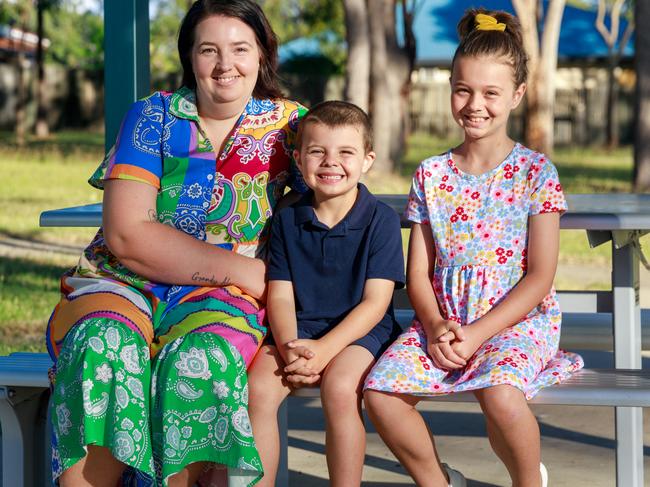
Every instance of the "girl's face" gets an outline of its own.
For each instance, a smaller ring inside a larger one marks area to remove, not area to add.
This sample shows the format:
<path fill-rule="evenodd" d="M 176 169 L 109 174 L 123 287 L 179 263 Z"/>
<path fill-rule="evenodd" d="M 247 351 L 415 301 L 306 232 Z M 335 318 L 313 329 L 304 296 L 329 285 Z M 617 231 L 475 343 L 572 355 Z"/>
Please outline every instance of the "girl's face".
<path fill-rule="evenodd" d="M 244 105 L 251 95 L 255 87 L 258 75 L 260 62 L 260 53 L 254 31 L 247 24 L 235 18 L 218 15 L 206 18 L 197 25 L 194 33 L 195 39 L 192 51 L 192 66 L 197 85 L 197 96 L 199 103 L 213 103 L 218 104 L 240 102 Z"/>
<path fill-rule="evenodd" d="M 451 76 L 451 108 L 454 119 L 464 131 L 466 139 L 476 140 L 495 137 L 507 137 L 507 121 L 511 111 L 518 106 L 526 90 L 525 82 L 517 87 L 513 81 L 513 70 L 505 58 L 488 56 L 484 57 L 467 57 L 463 56 L 456 59 Z"/>

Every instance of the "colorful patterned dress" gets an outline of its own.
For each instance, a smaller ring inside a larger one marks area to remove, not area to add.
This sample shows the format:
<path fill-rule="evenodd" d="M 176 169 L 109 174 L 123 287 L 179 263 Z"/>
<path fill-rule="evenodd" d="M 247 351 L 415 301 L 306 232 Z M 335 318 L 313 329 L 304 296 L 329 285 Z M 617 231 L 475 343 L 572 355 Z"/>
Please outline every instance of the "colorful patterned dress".
<path fill-rule="evenodd" d="M 265 336 L 264 307 L 235 286 L 221 287 L 173 286 L 152 282 L 128 270 L 108 251 L 101 228 L 74 268 L 61 278 L 62 299 L 55 309 L 47 328 L 47 345 L 55 364 L 52 404 L 54 478 L 85 456 L 87 444 L 109 447 L 115 457 L 129 466 L 124 480 L 137 478 L 140 484 L 167 484 L 167 479 L 192 462 L 205 461 L 228 465 L 231 485 L 253 485 L 262 475 L 262 466 L 253 439 L 247 411 L 248 394 L 246 370 Z M 305 187 L 290 159 L 297 122 L 306 109 L 288 100 L 250 100 L 218 158 L 199 124 L 194 92 L 185 88 L 173 93 L 156 93 L 133 104 L 124 120 L 116 143 L 89 182 L 100 189 L 106 179 L 132 179 L 158 188 L 157 209 L 159 222 L 176 228 L 196 238 L 250 257 L 262 254 L 272 209 L 288 184 L 302 192 Z"/>
<path fill-rule="evenodd" d="M 410 221 L 430 225 L 435 245 L 436 259 L 432 286 L 442 315 L 463 325 L 474 322 L 503 300 L 525 274 L 528 220 L 530 216 L 548 212 L 562 212 L 567 208 L 555 167 L 545 156 L 516 144 L 509 156 L 493 170 L 477 176 L 464 173 L 455 166 L 451 153 L 429 158 L 421 163 L 415 174 L 406 212 Z M 529 400 L 542 388 L 561 381 L 584 365 L 581 356 L 558 349 L 560 335 L 561 313 L 553 288 L 541 303 L 516 324 L 501 331 L 480 346 L 464 368 L 451 372 L 436 368 L 426 350 L 426 337 L 423 327 L 417 320 L 386 350 L 366 379 L 365 388 L 383 391 L 425 396 L 480 389 L 499 384 L 507 384 L 519 388 Z"/>

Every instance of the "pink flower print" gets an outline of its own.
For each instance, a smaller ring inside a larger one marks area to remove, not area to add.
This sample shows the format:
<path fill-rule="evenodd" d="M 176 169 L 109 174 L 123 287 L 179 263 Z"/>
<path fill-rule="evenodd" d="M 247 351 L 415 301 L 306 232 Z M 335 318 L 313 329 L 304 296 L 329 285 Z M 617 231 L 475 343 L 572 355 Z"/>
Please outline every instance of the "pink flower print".
<path fill-rule="evenodd" d="M 532 172 L 529 172 L 527 176 L 527 180 L 532 180 L 533 176 Z"/>
<path fill-rule="evenodd" d="M 458 215 L 462 215 L 464 212 L 464 210 L 462 206 L 460 206 L 456 208 L 455 213 Z"/>
<path fill-rule="evenodd" d="M 442 182 L 439 186 L 439 189 L 444 190 L 446 189 L 446 185 L 443 183 Z"/>
<path fill-rule="evenodd" d="M 466 196 L 469 196 L 471 193 L 471 189 L 468 187 L 463 190 L 463 194 Z"/>
<path fill-rule="evenodd" d="M 504 255 L 505 251 L 506 250 L 501 247 L 500 247 L 496 249 L 495 253 L 500 256 Z"/>
<path fill-rule="evenodd" d="M 441 178 L 443 182 L 444 182 L 448 181 L 449 177 L 448 175 L 445 175 Z"/>
<path fill-rule="evenodd" d="M 557 192 L 561 192 L 562 191 L 562 187 L 560 183 L 558 183 L 557 185 L 556 183 L 555 189 Z"/>
<path fill-rule="evenodd" d="M 501 264 L 505 264 L 507 262 L 507 258 L 504 256 L 502 256 L 498 258 L 498 263 Z"/>
<path fill-rule="evenodd" d="M 550 201 L 546 200 L 548 201 L 544 201 L 543 206 L 544 210 L 550 210 L 552 205 Z"/>
<path fill-rule="evenodd" d="M 503 194 L 503 192 L 501 190 L 497 189 L 493 194 L 495 199 L 500 200 L 502 198 Z"/>
<path fill-rule="evenodd" d="M 504 167 L 504 171 L 510 172 L 511 170 L 512 172 L 512 165 L 508 163 Z"/>
<path fill-rule="evenodd" d="M 446 190 L 446 191 L 450 193 L 451 192 L 453 191 L 454 187 L 451 185 L 447 185 Z"/>
<path fill-rule="evenodd" d="M 539 159 L 540 163 L 543 163 L 547 160 L 543 157 L 542 157 Z"/>
<path fill-rule="evenodd" d="M 477 232 L 481 232 L 484 226 L 482 222 L 478 222 L 475 227 Z"/>
<path fill-rule="evenodd" d="M 426 178 L 430 178 L 432 175 L 432 173 L 431 172 L 427 170 L 426 172 L 425 170 L 425 174 L 424 172 Z"/>
<path fill-rule="evenodd" d="M 513 204 L 514 202 L 514 198 L 515 197 L 511 196 L 506 199 L 506 200 L 509 204 Z"/>
<path fill-rule="evenodd" d="M 514 172 L 518 172 L 520 170 L 520 166 L 516 165 L 514 165 L 513 170 Z"/>
<path fill-rule="evenodd" d="M 513 251 L 509 249 L 509 250 L 506 251 L 506 256 L 508 257 L 512 257 L 513 255 Z"/>
<path fill-rule="evenodd" d="M 556 184 L 554 181 L 550 180 L 546 182 L 546 185 L 547 189 L 553 190 Z"/>
<path fill-rule="evenodd" d="M 451 215 L 450 220 L 453 224 L 454 223 L 458 221 L 458 216 L 457 214 L 452 214 L 454 215 Z"/>
<path fill-rule="evenodd" d="M 506 171 L 508 172 L 505 172 L 504 177 L 506 179 L 512 179 L 513 175 L 514 177 L 514 172 L 510 171 Z"/>
<path fill-rule="evenodd" d="M 485 231 L 481 236 L 482 239 L 487 241 L 488 240 L 491 238 L 491 234 L 487 231 Z"/>
<path fill-rule="evenodd" d="M 475 200 L 479 198 L 480 194 L 478 191 L 476 191 L 472 193 L 471 196 L 472 199 Z"/>
<path fill-rule="evenodd" d="M 458 244 L 456 248 L 457 251 L 460 255 L 460 253 L 464 253 L 466 251 L 466 247 L 462 244 Z"/>
<path fill-rule="evenodd" d="M 528 356 L 524 353 L 520 353 L 520 357 L 526 360 L 528 359 Z"/>
<path fill-rule="evenodd" d="M 463 214 L 462 216 L 461 214 L 461 220 L 463 221 L 467 221 L 469 217 L 468 216 L 467 214 Z"/>

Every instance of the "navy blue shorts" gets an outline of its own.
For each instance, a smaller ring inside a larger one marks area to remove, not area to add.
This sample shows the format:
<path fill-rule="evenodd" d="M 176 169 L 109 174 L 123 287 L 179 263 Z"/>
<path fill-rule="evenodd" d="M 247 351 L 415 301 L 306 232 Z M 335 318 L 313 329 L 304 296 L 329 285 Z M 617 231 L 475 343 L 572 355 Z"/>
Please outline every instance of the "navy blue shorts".
<path fill-rule="evenodd" d="M 402 330 L 397 322 L 390 323 L 381 322 L 377 325 L 366 335 L 350 344 L 353 345 L 358 345 L 368 350 L 373 356 L 376 361 L 393 341 L 398 337 Z M 322 337 L 326 334 L 338 324 L 338 322 L 319 321 L 311 320 L 302 320 L 298 322 L 298 338 L 303 339 L 318 339 Z M 269 333 L 265 340 L 267 344 L 276 345 L 271 333 Z"/>

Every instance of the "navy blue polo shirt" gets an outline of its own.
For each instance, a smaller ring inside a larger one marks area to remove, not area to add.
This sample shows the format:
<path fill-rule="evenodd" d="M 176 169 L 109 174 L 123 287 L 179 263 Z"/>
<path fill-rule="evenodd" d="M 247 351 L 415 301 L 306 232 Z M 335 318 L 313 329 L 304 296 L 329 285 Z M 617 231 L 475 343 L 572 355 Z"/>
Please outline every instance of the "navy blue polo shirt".
<path fill-rule="evenodd" d="M 366 279 L 379 278 L 395 281 L 397 289 L 404 286 L 404 264 L 399 216 L 392 208 L 376 199 L 363 184 L 359 184 L 356 202 L 347 215 L 334 228 L 329 228 L 318 220 L 312 206 L 313 192 L 308 192 L 296 203 L 277 212 L 273 219 L 270 242 L 270 254 L 267 275 L 268 279 L 291 281 L 294 289 L 297 319 L 299 328 L 301 321 L 337 324 L 361 301 Z M 379 325 L 392 329 L 396 326 L 391 304 Z"/>

